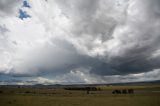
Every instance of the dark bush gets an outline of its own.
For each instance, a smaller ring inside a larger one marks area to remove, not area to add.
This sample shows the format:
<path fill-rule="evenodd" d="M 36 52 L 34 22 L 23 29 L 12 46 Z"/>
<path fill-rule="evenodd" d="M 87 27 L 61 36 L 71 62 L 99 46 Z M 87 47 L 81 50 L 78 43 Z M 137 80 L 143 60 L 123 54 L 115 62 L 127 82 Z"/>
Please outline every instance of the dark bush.
<path fill-rule="evenodd" d="M 123 89 L 122 92 L 122 94 L 127 94 L 127 90 L 125 89 Z"/>
<path fill-rule="evenodd" d="M 118 89 L 114 90 L 113 89 L 112 94 L 134 94 L 134 90 L 133 89 L 129 89 L 117 90 Z"/>
<path fill-rule="evenodd" d="M 128 89 L 128 93 L 130 94 L 134 94 L 134 90 L 132 89 Z"/>
<path fill-rule="evenodd" d="M 114 90 L 113 89 L 112 94 L 121 94 L 121 90 L 116 90 L 118 89 Z"/>
<path fill-rule="evenodd" d="M 32 93 L 30 91 L 26 91 L 25 93 Z"/>
<path fill-rule="evenodd" d="M 101 88 L 98 88 L 99 91 L 101 91 Z"/>

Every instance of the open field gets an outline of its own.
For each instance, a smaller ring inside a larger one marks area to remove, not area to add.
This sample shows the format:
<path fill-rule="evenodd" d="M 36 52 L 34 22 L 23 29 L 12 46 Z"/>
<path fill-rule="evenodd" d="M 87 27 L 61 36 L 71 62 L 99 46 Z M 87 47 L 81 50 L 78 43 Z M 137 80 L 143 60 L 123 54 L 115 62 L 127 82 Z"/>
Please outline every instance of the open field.
<path fill-rule="evenodd" d="M 1 87 L 0 90 L 0 106 L 160 106 L 160 85 L 141 85 L 137 86 L 95 86 L 101 90 L 94 91 L 90 91 L 88 95 L 86 90 L 65 90 L 62 88 L 17 88 Z M 134 89 L 134 94 L 112 94 L 112 91 L 116 89 L 128 89 L 130 88 Z"/>

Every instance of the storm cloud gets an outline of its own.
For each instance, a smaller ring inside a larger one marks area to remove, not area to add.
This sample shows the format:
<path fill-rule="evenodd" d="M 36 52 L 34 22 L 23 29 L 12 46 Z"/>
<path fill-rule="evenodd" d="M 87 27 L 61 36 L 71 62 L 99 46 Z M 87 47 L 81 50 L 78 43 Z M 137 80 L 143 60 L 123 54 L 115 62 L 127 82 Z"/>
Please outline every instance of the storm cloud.
<path fill-rule="evenodd" d="M 151 76 L 151 80 L 154 80 L 153 76 L 160 68 L 160 18 L 160 1 L 158 0 L 104 0 L 37 0 L 24 0 L 29 6 L 29 8 L 25 7 L 21 1 L 17 0 L 12 1 L 6 0 L 1 0 L 0 4 L 0 60 L 0 70 L 1 76 L 6 75 L 13 77 L 37 77 L 39 78 L 44 77 L 55 80 L 48 82 L 57 83 L 63 82 L 68 83 L 76 82 L 89 83 L 102 83 L 109 82 L 109 79 L 115 79 L 115 82 L 120 80 L 125 81 L 133 81 L 137 79 L 142 80 L 146 80 L 146 76 Z M 22 21 L 18 16 L 20 15 L 19 11 L 20 9 L 28 14 L 31 18 L 24 18 Z M 160 76 L 156 76 L 156 81 Z"/>

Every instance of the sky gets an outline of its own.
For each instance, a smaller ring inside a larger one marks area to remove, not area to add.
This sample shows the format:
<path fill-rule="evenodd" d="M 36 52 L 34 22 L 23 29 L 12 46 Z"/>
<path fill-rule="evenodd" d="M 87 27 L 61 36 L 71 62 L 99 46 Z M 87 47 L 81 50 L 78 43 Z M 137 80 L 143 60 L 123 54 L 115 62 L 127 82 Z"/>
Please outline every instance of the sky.
<path fill-rule="evenodd" d="M 0 85 L 11 84 L 25 85 L 42 84 L 93 84 L 108 83 L 131 82 L 143 81 L 160 80 L 160 0 L 0 0 Z"/>

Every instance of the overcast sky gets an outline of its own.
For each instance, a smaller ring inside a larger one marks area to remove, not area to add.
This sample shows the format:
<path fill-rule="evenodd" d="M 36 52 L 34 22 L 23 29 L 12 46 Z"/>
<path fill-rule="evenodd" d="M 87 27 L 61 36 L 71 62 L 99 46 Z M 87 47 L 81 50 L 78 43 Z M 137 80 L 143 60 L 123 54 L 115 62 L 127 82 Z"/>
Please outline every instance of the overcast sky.
<path fill-rule="evenodd" d="M 160 0 L 0 0 L 0 84 L 68 84 L 85 83 L 89 84 L 98 83 L 109 83 L 124 82 L 141 81 L 160 80 Z"/>

